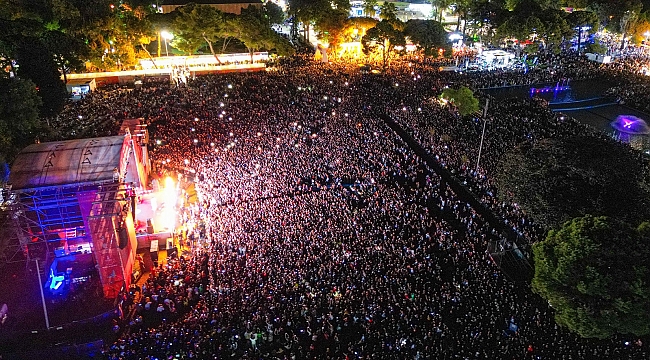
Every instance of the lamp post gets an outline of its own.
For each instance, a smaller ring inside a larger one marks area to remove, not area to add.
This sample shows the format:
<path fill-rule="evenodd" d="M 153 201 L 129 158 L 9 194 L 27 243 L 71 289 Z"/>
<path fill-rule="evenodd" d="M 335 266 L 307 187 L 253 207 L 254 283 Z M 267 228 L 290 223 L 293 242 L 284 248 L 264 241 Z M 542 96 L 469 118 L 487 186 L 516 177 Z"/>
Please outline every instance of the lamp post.
<path fill-rule="evenodd" d="M 484 139 L 485 132 L 487 121 L 487 114 L 489 102 L 489 98 L 487 98 L 486 101 L 485 107 L 483 113 L 483 126 L 480 144 L 477 160 L 476 168 L 476 172 L 478 173 L 481 155 Z"/>
<path fill-rule="evenodd" d="M 35 260 L 37 272 L 40 291 L 42 303 L 44 314 L 45 319 L 46 327 L 48 330 L 50 327 L 49 318 L 47 310 L 46 302 L 44 296 L 43 286 L 40 271 L 39 263 L 39 259 L 37 257 Z"/>
<path fill-rule="evenodd" d="M 168 40 L 172 40 L 174 38 L 173 34 L 170 33 L 166 31 L 162 31 L 161 34 L 161 38 L 162 36 L 165 41 L 165 46 L 166 56 L 169 56 L 168 51 Z"/>

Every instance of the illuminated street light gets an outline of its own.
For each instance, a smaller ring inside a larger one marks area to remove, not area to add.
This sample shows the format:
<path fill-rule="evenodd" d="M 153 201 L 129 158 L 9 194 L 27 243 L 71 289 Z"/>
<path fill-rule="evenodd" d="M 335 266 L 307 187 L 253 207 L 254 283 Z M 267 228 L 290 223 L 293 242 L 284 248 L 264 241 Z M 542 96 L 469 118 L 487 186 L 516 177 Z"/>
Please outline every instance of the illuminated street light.
<path fill-rule="evenodd" d="M 161 36 L 165 41 L 165 46 L 166 56 L 169 56 L 168 51 L 168 40 L 172 40 L 174 37 L 175 36 L 171 33 L 167 31 L 163 31 L 159 34 L 161 34 Z"/>

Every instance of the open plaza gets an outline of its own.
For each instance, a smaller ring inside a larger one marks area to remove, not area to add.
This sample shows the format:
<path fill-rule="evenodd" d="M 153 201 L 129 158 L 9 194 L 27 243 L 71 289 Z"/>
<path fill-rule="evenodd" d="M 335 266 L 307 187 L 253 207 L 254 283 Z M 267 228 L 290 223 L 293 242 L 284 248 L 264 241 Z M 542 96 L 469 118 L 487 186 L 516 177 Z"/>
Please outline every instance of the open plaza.
<path fill-rule="evenodd" d="M 538 24 L 526 38 L 513 43 L 511 34 L 492 44 L 469 10 L 433 4 L 351 2 L 349 9 L 329 5 L 351 23 L 340 36 L 319 17 L 311 30 L 301 2 L 287 1 L 283 21 L 271 24 L 269 5 L 205 7 L 167 2 L 153 5 L 151 20 L 173 14 L 172 23 L 140 44 L 140 59 L 127 67 L 116 36 L 82 72 L 60 74 L 69 94 L 60 110 L 38 116 L 39 127 L 30 127 L 22 116 L 9 124 L 21 124 L 4 153 L 7 171 L 0 185 L 0 354 L 0 359 L 393 359 L 640 360 L 650 358 L 647 289 L 649 227 L 647 205 L 650 144 L 650 55 L 643 44 L 633 44 L 633 31 L 618 37 L 599 31 L 601 54 L 587 52 L 599 50 L 586 25 L 558 40 Z M 193 54 L 190 34 L 193 22 L 211 15 L 240 32 L 201 33 Z M 6 67 L 7 81 L 19 81 L 30 61 L 20 57 Z M 124 5 L 109 5 L 117 20 L 141 14 Z M 430 46 L 416 40 L 426 29 L 442 43 Z M 249 23 L 275 31 L 255 39 Z M 569 20 L 569 6 L 552 10 Z M 597 263 L 621 267 L 604 273 Z M 234 41 L 238 52 L 221 53 Z M 38 87 L 33 93 L 40 97 L 50 88 Z M 555 269 L 550 254 L 563 258 Z M 280 53 L 286 43 L 294 50 Z M 7 125 L 0 135 L 15 131 Z"/>

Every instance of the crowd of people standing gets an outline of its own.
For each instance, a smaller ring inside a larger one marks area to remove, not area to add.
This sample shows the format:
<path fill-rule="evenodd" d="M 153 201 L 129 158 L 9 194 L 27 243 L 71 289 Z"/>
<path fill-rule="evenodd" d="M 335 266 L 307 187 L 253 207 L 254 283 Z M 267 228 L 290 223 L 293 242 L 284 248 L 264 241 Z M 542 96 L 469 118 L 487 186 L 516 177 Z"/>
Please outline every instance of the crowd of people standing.
<path fill-rule="evenodd" d="M 445 86 L 464 83 L 480 89 L 499 82 L 490 76 L 449 74 L 422 63 L 396 63 L 385 75 L 361 74 L 355 66 L 315 64 L 300 61 L 262 73 L 202 75 L 179 85 L 153 80 L 134 90 L 104 89 L 69 107 L 59 120 L 92 123 L 100 117 L 110 128 L 123 118 L 143 118 L 149 126 L 153 145 L 150 153 L 158 168 L 193 176 L 200 199 L 190 212 L 205 226 L 203 245 L 191 258 L 179 260 L 153 273 L 143 292 L 137 313 L 143 319 L 134 323 L 104 352 L 109 359 L 222 358 L 305 359 L 643 359 L 650 356 L 647 339 L 624 337 L 603 341 L 582 339 L 554 323 L 552 308 L 525 285 L 508 280 L 491 259 L 487 244 L 503 236 L 460 196 L 382 120 L 381 115 L 388 115 L 417 139 L 442 166 L 459 177 L 531 243 L 543 232 L 514 205 L 498 201 L 490 182 L 497 156 L 523 140 L 588 131 L 572 119 L 561 120 L 538 103 L 516 100 L 493 104 L 495 124 L 485 145 L 486 155 L 478 172 L 467 159 L 474 159 L 481 122 L 459 118 L 454 110 L 434 100 Z M 584 69 L 561 57 L 562 72 L 547 72 L 544 77 L 572 77 L 571 68 L 582 74 Z"/>

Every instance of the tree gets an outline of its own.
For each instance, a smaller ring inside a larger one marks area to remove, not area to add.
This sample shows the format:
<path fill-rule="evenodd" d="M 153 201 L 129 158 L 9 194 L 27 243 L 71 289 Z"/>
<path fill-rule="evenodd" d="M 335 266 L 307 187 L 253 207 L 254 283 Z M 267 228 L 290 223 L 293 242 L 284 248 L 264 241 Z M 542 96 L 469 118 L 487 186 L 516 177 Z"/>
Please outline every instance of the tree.
<path fill-rule="evenodd" d="M 221 33 L 222 39 L 222 46 L 221 53 L 225 53 L 228 46 L 233 39 L 236 39 L 239 33 L 238 26 L 239 16 L 235 14 L 229 13 L 224 13 L 223 16 L 224 22 L 224 26 Z"/>
<path fill-rule="evenodd" d="M 494 29 L 498 28 L 510 15 L 508 11 L 505 8 L 505 0 L 474 0 L 469 3 L 466 16 L 466 27 L 475 31 L 475 34 L 479 34 L 483 36 L 490 37 L 493 33 Z"/>
<path fill-rule="evenodd" d="M 446 10 L 451 6 L 454 1 L 452 0 L 431 0 L 432 5 L 436 12 L 438 16 L 438 22 L 442 22 L 443 18 L 443 14 L 445 10 Z"/>
<path fill-rule="evenodd" d="M 80 70 L 86 67 L 82 59 L 86 57 L 88 54 L 87 48 L 80 39 L 59 31 L 46 31 L 43 36 L 43 42 L 49 51 L 53 56 L 54 61 L 57 65 L 64 77 L 64 83 L 67 83 L 67 73 L 71 70 Z"/>
<path fill-rule="evenodd" d="M 34 142 L 37 132 L 41 127 L 39 116 L 39 109 L 42 104 L 41 100 L 37 93 L 36 86 L 29 80 L 25 80 L 18 78 L 0 78 L 0 163 L 13 160 L 13 157 L 25 146 Z"/>
<path fill-rule="evenodd" d="M 586 52 L 596 54 L 603 54 L 601 55 L 607 54 L 608 50 L 608 47 L 602 44 L 598 41 L 593 42 L 595 43 L 588 44 L 586 48 Z"/>
<path fill-rule="evenodd" d="M 173 39 L 170 44 L 173 47 L 187 54 L 188 55 L 192 55 L 198 51 L 205 43 L 203 39 L 199 38 L 190 38 L 185 36 L 181 36 L 175 35 Z"/>
<path fill-rule="evenodd" d="M 16 49 L 16 59 L 18 65 L 17 75 L 25 79 L 31 80 L 36 86 L 40 97 L 43 102 L 39 112 L 43 116 L 51 116 L 58 113 L 63 107 L 67 94 L 59 69 L 52 55 L 39 38 L 26 37 L 21 40 Z"/>
<path fill-rule="evenodd" d="M 513 37 L 520 40 L 525 40 L 532 36 L 535 38 L 540 36 L 544 41 L 548 40 L 545 36 L 549 34 L 553 34 L 553 28 L 557 25 L 544 23 L 546 20 L 553 21 L 557 20 L 553 10 L 544 10 L 536 0 L 519 0 L 507 19 L 498 27 L 497 32 L 498 36 L 502 38 L 509 37 Z"/>
<path fill-rule="evenodd" d="M 332 10 L 332 5 L 330 1 L 326 0 L 289 0 L 288 3 L 290 15 L 294 16 L 294 24 L 297 20 L 303 24 L 304 37 L 307 41 L 309 38 L 309 30 L 311 22 L 315 21 L 324 13 Z"/>
<path fill-rule="evenodd" d="M 469 11 L 471 4 L 470 5 L 470 0 L 456 0 L 455 3 L 454 12 L 457 16 L 457 18 L 456 31 L 460 31 L 460 25 L 466 20 L 468 11 Z M 465 28 L 463 28 L 463 33 L 465 33 Z"/>
<path fill-rule="evenodd" d="M 598 17 L 596 13 L 592 11 L 574 11 L 566 17 L 568 25 L 574 30 L 577 35 L 578 39 L 577 47 L 579 52 L 580 50 L 582 39 L 583 28 L 590 28 L 597 32 L 599 26 Z"/>
<path fill-rule="evenodd" d="M 16 72 L 15 64 L 19 45 L 23 38 L 27 36 L 39 36 L 39 32 L 35 28 L 39 26 L 35 21 L 23 19 L 17 19 L 11 20 L 0 17 L 0 63 L 3 69 L 8 69 L 15 74 Z"/>
<path fill-rule="evenodd" d="M 380 8 L 380 19 L 390 21 L 396 21 L 397 19 L 397 10 L 395 4 L 391 2 L 385 1 L 384 2 Z"/>
<path fill-rule="evenodd" d="M 178 11 L 174 11 L 166 14 L 160 13 L 153 13 L 148 15 L 145 19 L 145 21 L 150 23 L 151 27 L 150 28 L 156 38 L 157 48 L 157 55 L 161 57 L 162 51 L 162 43 L 161 32 L 173 29 L 174 20 L 178 15 Z M 185 51 L 177 46 L 171 45 L 182 51 Z"/>
<path fill-rule="evenodd" d="M 545 31 L 543 22 L 537 16 L 530 16 L 523 19 L 513 16 L 500 25 L 497 30 L 497 35 L 502 38 L 511 37 L 521 40 L 526 40 L 533 34 L 538 34 Z"/>
<path fill-rule="evenodd" d="M 624 48 L 627 36 L 632 30 L 636 25 L 637 21 L 639 17 L 638 12 L 632 10 L 628 10 L 621 16 L 620 23 L 620 32 L 622 33 L 622 37 L 620 49 L 622 50 Z"/>
<path fill-rule="evenodd" d="M 588 26 L 595 30 L 597 30 L 599 26 L 598 16 L 595 12 L 591 11 L 574 11 L 568 14 L 566 19 L 568 23 L 572 28 Z"/>
<path fill-rule="evenodd" d="M 388 62 L 393 51 L 396 46 L 405 46 L 405 38 L 402 32 L 394 28 L 390 22 L 386 20 L 382 20 L 374 27 L 368 30 L 362 38 L 363 52 L 367 55 L 378 50 L 382 60 L 383 69 L 385 69 Z"/>
<path fill-rule="evenodd" d="M 406 22 L 404 30 L 405 35 L 424 52 L 425 56 L 431 56 L 437 54 L 439 48 L 447 47 L 448 40 L 446 31 L 441 23 L 433 20 L 416 20 L 412 19 Z"/>
<path fill-rule="evenodd" d="M 506 6 L 510 9 L 514 9 L 518 6 L 523 3 L 530 3 L 534 2 L 538 6 L 543 9 L 556 9 L 560 6 L 558 0 L 506 0 Z"/>
<path fill-rule="evenodd" d="M 173 25 L 175 33 L 175 37 L 179 37 L 180 40 L 173 43 L 184 47 L 187 52 L 200 43 L 207 43 L 211 53 L 220 65 L 221 62 L 214 50 L 213 43 L 222 38 L 225 26 L 225 20 L 222 12 L 215 8 L 208 5 L 203 5 L 189 4 L 180 8 L 179 13 L 175 20 Z"/>
<path fill-rule="evenodd" d="M 647 42 L 650 29 L 650 11 L 645 11 L 639 14 L 634 26 L 630 30 L 631 40 L 634 44 L 638 45 L 645 41 Z M 650 1 L 648 4 L 648 8 L 650 8 Z"/>
<path fill-rule="evenodd" d="M 555 317 L 557 322 L 584 337 L 591 338 L 608 338 L 615 334 L 632 334 L 639 337 L 650 333 L 650 260 L 650 223 L 644 223 L 635 229 L 628 224 L 608 217 L 585 216 L 574 219 L 566 223 L 556 230 L 551 230 L 545 240 L 533 245 L 535 273 L 532 283 L 532 289 L 546 299 L 555 311 Z"/>
<path fill-rule="evenodd" d="M 273 30 L 262 12 L 254 7 L 250 6 L 242 10 L 241 14 L 237 16 L 233 26 L 236 36 L 247 48 L 250 54 L 252 63 L 254 52 L 264 48 L 270 49 L 274 48 L 278 51 L 279 55 L 290 55 L 293 51 L 293 49 L 288 41 Z"/>
<path fill-rule="evenodd" d="M 350 21 L 350 25 L 358 29 L 359 36 L 362 37 L 364 36 L 367 30 L 377 25 L 379 23 L 376 19 L 369 17 L 354 17 L 349 19 Z"/>
<path fill-rule="evenodd" d="M 378 1 L 376 0 L 364 0 L 363 5 L 364 16 L 373 17 L 376 15 L 376 7 L 378 7 Z"/>
<path fill-rule="evenodd" d="M 264 7 L 264 11 L 267 18 L 271 24 L 281 24 L 285 21 L 285 16 L 283 11 L 281 7 L 273 2 L 267 1 Z"/>
<path fill-rule="evenodd" d="M 472 91 L 468 88 L 462 85 L 459 89 L 448 88 L 444 90 L 441 96 L 444 99 L 448 101 L 455 106 L 458 110 L 461 116 L 466 116 L 475 113 L 479 110 L 479 103 L 478 99 L 474 96 Z"/>
<path fill-rule="evenodd" d="M 331 8 L 340 11 L 345 12 L 343 13 L 349 14 L 351 9 L 351 2 L 348 0 L 331 0 Z"/>
<path fill-rule="evenodd" d="M 519 204 L 536 222 L 550 228 L 556 227 L 568 220 L 588 214 L 606 216 L 623 219 L 631 223 L 638 223 L 650 215 L 646 205 L 649 201 L 644 161 L 639 153 L 624 145 L 609 139 L 595 136 L 575 136 L 568 139 L 546 139 L 532 143 L 524 143 L 502 156 L 497 170 L 496 183 L 499 195 L 504 200 Z"/>
<path fill-rule="evenodd" d="M 560 3 L 562 7 L 576 8 L 581 9 L 585 8 L 589 5 L 591 1 L 589 0 L 561 0 Z"/>
<path fill-rule="evenodd" d="M 513 11 L 508 14 L 508 18 L 497 28 L 497 35 L 502 38 L 511 37 L 521 40 L 525 40 L 531 38 L 542 41 L 545 45 L 549 43 L 561 43 L 565 38 L 573 33 L 573 29 L 567 21 L 565 12 L 548 5 L 548 3 L 537 0 L 520 0 L 516 5 Z"/>
<path fill-rule="evenodd" d="M 558 44 L 562 42 L 565 37 L 568 37 L 574 33 L 573 28 L 568 23 L 565 18 L 566 14 L 563 10 L 547 9 L 541 13 L 540 19 L 543 24 L 541 31 L 537 31 L 546 43 L 554 43 Z"/>
<path fill-rule="evenodd" d="M 343 37 L 347 30 L 350 26 L 351 22 L 349 18 L 349 13 L 345 11 L 337 9 L 333 9 L 330 11 L 325 13 L 318 18 L 315 24 L 316 28 L 319 30 L 319 39 L 328 42 L 330 48 L 334 49 L 343 41 Z"/>

